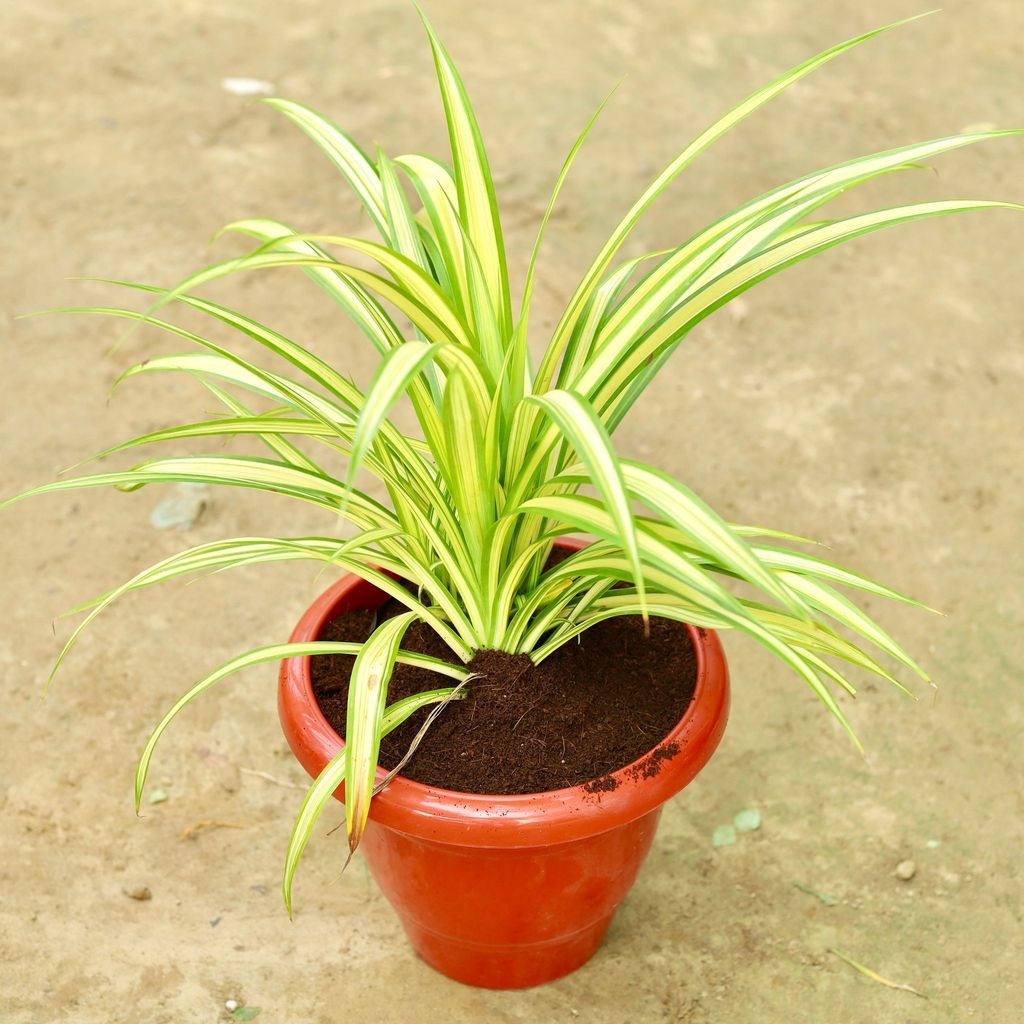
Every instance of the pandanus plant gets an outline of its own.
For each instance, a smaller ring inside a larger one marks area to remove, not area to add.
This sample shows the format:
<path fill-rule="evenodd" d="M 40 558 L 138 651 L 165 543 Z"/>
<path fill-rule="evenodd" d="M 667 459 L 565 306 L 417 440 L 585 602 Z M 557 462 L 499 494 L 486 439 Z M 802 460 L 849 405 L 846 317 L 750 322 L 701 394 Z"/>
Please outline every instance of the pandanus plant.
<path fill-rule="evenodd" d="M 544 230 L 566 175 L 597 114 L 582 131 L 564 162 L 540 225 L 515 315 L 495 192 L 478 126 L 456 67 L 427 23 L 450 140 L 451 164 L 423 155 L 369 157 L 346 133 L 306 106 L 278 98 L 265 101 L 313 139 L 349 184 L 382 239 L 302 234 L 275 220 L 249 218 L 222 229 L 258 240 L 253 252 L 209 266 L 170 290 L 126 281 L 109 282 L 152 297 L 146 313 L 123 308 L 80 308 L 153 326 L 191 344 L 189 352 L 145 360 L 119 379 L 172 371 L 198 378 L 227 410 L 222 417 L 156 431 L 107 449 L 98 458 L 161 442 L 254 435 L 270 455 L 200 454 L 157 459 L 126 469 L 48 483 L 28 495 L 110 484 L 124 491 L 172 480 L 249 487 L 310 503 L 355 529 L 351 536 L 245 537 L 203 544 L 162 561 L 77 610 L 89 610 L 58 658 L 57 666 L 85 626 L 118 597 L 172 578 L 267 562 L 310 560 L 359 574 L 408 609 L 378 625 L 365 643 L 317 642 L 267 645 L 233 659 L 197 683 L 174 704 L 148 739 L 134 778 L 138 806 L 156 742 L 182 707 L 239 669 L 292 655 L 353 654 L 345 744 L 308 791 L 291 836 L 283 882 L 287 906 L 298 859 L 327 800 L 343 782 L 349 847 L 354 851 L 366 825 L 381 738 L 416 711 L 464 695 L 474 651 L 487 648 L 527 654 L 536 664 L 592 626 L 613 616 L 657 616 L 718 630 L 739 630 L 763 645 L 798 675 L 857 742 L 834 690 L 854 694 L 844 662 L 905 688 L 876 657 L 878 650 L 927 681 L 921 667 L 837 586 L 916 605 L 899 592 L 795 547 L 803 539 L 778 531 L 726 522 L 685 485 L 657 469 L 617 454 L 610 438 L 618 425 L 675 350 L 703 319 L 760 281 L 810 256 L 885 227 L 944 214 L 1022 206 L 974 199 L 926 202 L 823 220 L 817 211 L 850 189 L 954 149 L 1013 133 L 981 130 L 878 152 L 804 175 L 744 203 L 673 248 L 622 261 L 619 252 L 645 210 L 705 149 L 783 90 L 891 25 L 831 47 L 750 95 L 695 138 L 651 183 L 615 227 L 574 290 L 535 367 L 528 346 L 531 301 Z M 365 390 L 308 348 L 245 315 L 194 294 L 199 286 L 242 271 L 298 266 L 348 314 L 379 354 L 379 365 Z M 156 315 L 173 302 L 230 329 L 290 364 L 285 374 Z M 388 681 L 396 661 L 433 670 L 454 684 L 388 704 Z M 450 663 L 401 649 L 404 632 L 417 619 L 429 625 L 453 652 Z M 548 565 L 554 539 L 577 530 L 597 540 L 556 564 Z M 388 417 L 402 397 L 412 403 L 422 436 L 405 435 Z M 381 481 L 389 502 L 377 501 L 356 482 L 360 469 Z M 256 396 L 257 409 L 242 402 L 240 391 Z"/>

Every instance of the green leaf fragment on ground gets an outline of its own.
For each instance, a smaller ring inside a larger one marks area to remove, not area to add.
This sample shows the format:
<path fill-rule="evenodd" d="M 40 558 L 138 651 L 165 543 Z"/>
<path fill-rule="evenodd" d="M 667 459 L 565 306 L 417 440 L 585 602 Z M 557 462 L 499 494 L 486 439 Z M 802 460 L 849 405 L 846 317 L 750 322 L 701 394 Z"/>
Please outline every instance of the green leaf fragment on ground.
<path fill-rule="evenodd" d="M 712 843 L 715 848 L 735 844 L 737 836 L 735 828 L 731 825 L 720 825 L 714 831 L 712 837 Z"/>
<path fill-rule="evenodd" d="M 829 951 L 864 976 L 876 983 L 891 989 L 905 991 L 924 999 L 928 998 L 925 994 L 909 985 L 892 981 L 882 976 L 875 971 L 856 961 L 851 957 L 835 948 L 829 949 Z"/>
<path fill-rule="evenodd" d="M 168 799 L 168 794 L 163 789 L 154 789 L 150 795 L 149 800 L 149 804 L 158 804 L 164 802 Z"/>
<path fill-rule="evenodd" d="M 799 882 L 793 881 L 793 886 L 803 893 L 810 895 L 814 897 L 827 906 L 832 906 L 836 904 L 837 899 L 829 895 L 815 890 Z"/>
<path fill-rule="evenodd" d="M 260 1015 L 262 1011 L 261 1007 L 249 1006 L 244 1006 L 238 1008 L 232 1012 L 231 1019 L 235 1021 L 251 1021 Z"/>
<path fill-rule="evenodd" d="M 762 816 L 760 810 L 756 809 L 747 809 L 739 811 L 734 817 L 733 824 L 738 832 L 754 831 L 760 828 L 762 821 Z"/>

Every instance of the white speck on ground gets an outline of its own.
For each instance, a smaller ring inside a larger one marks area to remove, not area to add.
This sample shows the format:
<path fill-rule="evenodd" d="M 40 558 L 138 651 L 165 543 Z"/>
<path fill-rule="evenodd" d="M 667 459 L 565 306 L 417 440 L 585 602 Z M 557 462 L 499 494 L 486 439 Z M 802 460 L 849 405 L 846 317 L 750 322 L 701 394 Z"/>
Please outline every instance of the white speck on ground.
<path fill-rule="evenodd" d="M 222 79 L 221 86 L 225 91 L 237 96 L 248 97 L 270 95 L 276 91 L 275 85 L 271 82 L 263 80 L 245 77 L 227 77 Z"/>

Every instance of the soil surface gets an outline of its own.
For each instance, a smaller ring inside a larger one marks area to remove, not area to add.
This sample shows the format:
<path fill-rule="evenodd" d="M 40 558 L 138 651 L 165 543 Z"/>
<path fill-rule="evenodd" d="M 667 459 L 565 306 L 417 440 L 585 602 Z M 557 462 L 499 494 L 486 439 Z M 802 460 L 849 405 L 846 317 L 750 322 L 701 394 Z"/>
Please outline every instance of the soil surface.
<path fill-rule="evenodd" d="M 528 656 L 489 650 L 478 651 L 466 667 L 478 677 L 468 683 L 466 697 L 450 702 L 436 717 L 400 774 L 415 781 L 455 791 L 495 795 L 535 793 L 586 783 L 593 791 L 614 789 L 617 780 L 607 777 L 651 751 L 682 717 L 692 698 L 696 681 L 696 659 L 688 633 L 680 623 L 652 618 L 647 637 L 641 619 L 629 617 L 601 622 L 535 666 Z M 313 688 L 324 715 L 341 737 L 346 734 L 348 685 L 354 657 L 331 655 L 311 659 Z M 425 691 L 453 685 L 450 679 L 429 671 L 398 663 L 388 686 L 388 703 Z M 382 740 L 379 763 L 390 770 L 402 760 L 430 712 L 426 707 Z M 373 629 L 373 617 L 366 610 L 342 615 L 326 624 L 319 639 L 338 641 L 364 641 Z M 402 640 L 403 649 L 455 662 L 451 652 L 426 623 L 412 623 Z M 380 610 L 383 618 L 402 610 L 402 606 L 392 600 Z M 657 773 L 664 759 L 650 760 L 649 771 Z"/>
<path fill-rule="evenodd" d="M 413 956 L 393 912 L 356 859 L 346 872 L 340 805 L 327 810 L 295 877 L 296 920 L 289 923 L 279 898 L 283 853 L 308 780 L 286 747 L 275 712 L 276 665 L 264 664 L 219 684 L 179 715 L 157 748 L 140 821 L 132 808 L 133 762 L 160 715 L 201 676 L 242 651 L 282 640 L 329 578 L 305 563 L 263 566 L 132 594 L 95 621 L 41 702 L 47 671 L 74 622 L 54 616 L 187 546 L 234 536 L 330 534 L 337 524 L 318 509 L 237 490 L 212 492 L 191 529 L 156 530 L 149 516 L 173 488 L 60 494 L 5 510 L 0 527 L 0 1020 L 5 1024 L 212 1024 L 229 1021 L 226 999 L 263 1010 L 256 1024 L 331 1024 L 352 1014 L 383 1024 L 821 1024 L 1018 1024 L 1024 1004 L 1024 790 L 1024 565 L 1022 452 L 1024 215 L 996 211 L 896 228 L 790 268 L 700 324 L 614 436 L 619 451 L 679 477 L 730 520 L 779 527 L 829 543 L 827 554 L 945 611 L 946 617 L 863 601 L 935 677 L 916 702 L 860 677 L 858 699 L 840 698 L 868 751 L 861 757 L 799 680 L 755 644 L 725 636 L 734 700 L 722 746 L 697 779 L 665 808 L 653 850 L 598 956 L 573 976 L 531 992 L 478 992 L 443 979 Z M 167 285 L 242 248 L 225 237 L 207 252 L 210 233 L 233 219 L 270 215 L 307 231 L 370 233 L 334 169 L 281 115 L 221 87 L 223 78 L 249 77 L 324 111 L 369 150 L 447 152 L 431 62 L 415 13 L 404 0 L 183 0 L 170 4 L 96 0 L 0 3 L 0 214 L 6 246 L 0 265 L 0 462 L 4 495 L 38 484 L 122 438 L 216 415 L 216 402 L 192 379 L 160 374 L 108 388 L 129 364 L 186 348 L 185 342 L 139 329 L 108 357 L 122 326 L 95 317 L 14 318 L 53 306 L 144 303 L 113 288 L 65 278 L 96 275 Z M 571 170 L 541 253 L 530 332 L 542 340 L 612 227 L 656 173 L 720 112 L 823 47 L 931 6 L 906 0 L 522 0 L 510 5 L 428 0 L 425 5 L 463 72 L 491 151 L 514 281 L 521 283 L 537 226 L 565 153 L 602 98 L 622 81 Z M 949 0 L 943 12 L 877 38 L 815 72 L 701 155 L 639 223 L 625 256 L 677 245 L 694 230 L 776 184 L 853 156 L 983 125 L 1024 126 L 1024 10 L 1018 0 Z M 268 271 L 203 291 L 309 345 L 364 386 L 377 366 L 372 347 L 298 271 Z M 1011 138 L 935 158 L 933 171 L 892 174 L 841 199 L 841 211 L 960 196 L 1020 200 L 1024 140 Z M 742 809 L 760 811 L 760 828 L 713 841 Z M 929 998 L 886 987 L 850 968 L 832 949 Z M 101 464 L 116 469 L 146 456 L 128 453 Z"/>

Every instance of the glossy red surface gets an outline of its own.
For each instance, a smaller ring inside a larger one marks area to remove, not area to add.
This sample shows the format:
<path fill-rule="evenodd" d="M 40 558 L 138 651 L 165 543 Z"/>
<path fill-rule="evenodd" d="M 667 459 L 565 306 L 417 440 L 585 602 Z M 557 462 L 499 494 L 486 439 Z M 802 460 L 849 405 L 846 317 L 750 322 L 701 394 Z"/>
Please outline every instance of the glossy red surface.
<path fill-rule="evenodd" d="M 615 773 L 616 789 L 590 794 L 580 787 L 520 796 L 487 796 L 449 791 L 398 777 L 373 801 L 362 848 L 376 881 L 397 911 L 416 951 L 431 965 L 458 981 L 489 988 L 519 988 L 553 980 L 581 966 L 598 948 L 618 906 L 633 883 L 652 842 L 663 803 L 687 785 L 709 759 L 725 730 L 729 699 L 728 672 L 720 642 L 714 632 L 688 627 L 697 655 L 697 684 L 694 698 L 684 717 L 658 747 L 676 743 L 677 753 L 661 761 L 659 774 L 647 779 L 627 767 Z M 285 736 L 303 767 L 315 778 L 343 743 L 322 715 L 313 694 L 308 656 L 282 661 L 278 705 Z M 380 605 L 387 598 L 377 588 L 350 574 L 329 588 L 308 610 L 292 633 L 292 641 L 315 640 L 323 623 L 341 612 Z M 334 796 L 343 800 L 343 786 Z"/>

